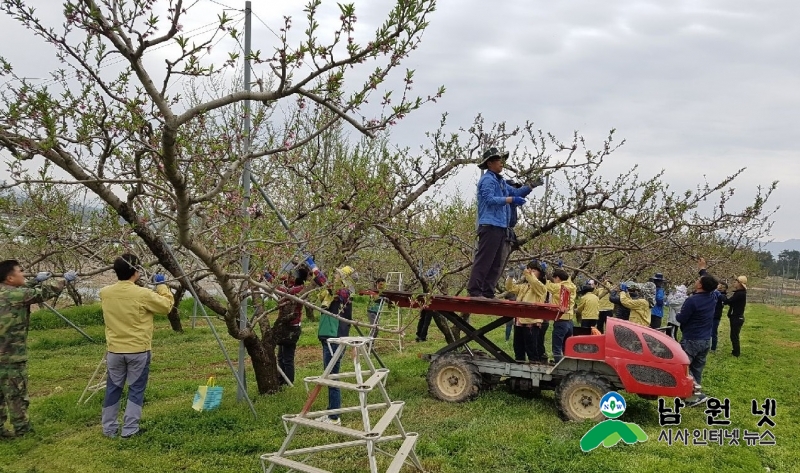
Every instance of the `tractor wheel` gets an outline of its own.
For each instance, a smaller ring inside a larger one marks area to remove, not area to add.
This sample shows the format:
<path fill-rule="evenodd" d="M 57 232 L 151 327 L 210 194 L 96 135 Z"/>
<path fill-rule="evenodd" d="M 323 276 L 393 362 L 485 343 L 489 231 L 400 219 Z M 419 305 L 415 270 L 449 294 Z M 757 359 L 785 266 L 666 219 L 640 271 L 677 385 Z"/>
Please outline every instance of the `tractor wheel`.
<path fill-rule="evenodd" d="M 601 421 L 605 418 L 600 409 L 600 400 L 607 393 L 613 390 L 611 384 L 604 378 L 597 374 L 584 371 L 579 371 L 570 374 L 564 378 L 555 390 L 555 396 L 558 409 L 560 413 L 566 420 L 577 421 L 591 420 L 597 422 Z"/>
<path fill-rule="evenodd" d="M 435 398 L 449 402 L 462 402 L 474 399 L 480 392 L 482 378 L 476 366 L 469 360 L 456 355 L 438 357 L 430 366 L 427 377 L 429 391 Z"/>

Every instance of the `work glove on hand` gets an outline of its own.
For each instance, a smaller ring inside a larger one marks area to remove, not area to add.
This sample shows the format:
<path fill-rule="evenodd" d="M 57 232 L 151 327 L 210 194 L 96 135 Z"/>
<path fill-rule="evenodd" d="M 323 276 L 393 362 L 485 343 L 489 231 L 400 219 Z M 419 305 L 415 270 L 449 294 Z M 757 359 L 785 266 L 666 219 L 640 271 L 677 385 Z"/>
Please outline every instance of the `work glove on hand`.
<path fill-rule="evenodd" d="M 45 280 L 49 279 L 52 275 L 52 273 L 44 271 L 37 273 L 37 274 L 34 279 L 38 283 L 44 282 Z"/>
<path fill-rule="evenodd" d="M 351 295 L 349 290 L 344 288 L 337 291 L 337 295 L 342 305 L 346 305 L 349 301 L 350 299 L 350 295 Z"/>
<path fill-rule="evenodd" d="M 512 198 L 511 204 L 518 206 L 522 206 L 522 205 L 526 204 L 527 201 L 521 197 L 516 196 Z"/>
<path fill-rule="evenodd" d="M 538 177 L 529 184 L 532 189 L 538 187 L 542 186 L 544 184 L 544 180 L 540 177 Z"/>
<path fill-rule="evenodd" d="M 620 283 L 620 291 L 625 292 L 627 292 L 628 288 L 627 284 L 622 283 L 621 285 Z"/>
<path fill-rule="evenodd" d="M 165 282 L 167 277 L 163 274 L 161 273 L 157 273 L 153 275 L 153 282 L 156 284 L 161 284 Z"/>
<path fill-rule="evenodd" d="M 77 272 L 73 270 L 66 272 L 63 276 L 66 281 L 71 283 L 76 281 L 78 277 Z"/>

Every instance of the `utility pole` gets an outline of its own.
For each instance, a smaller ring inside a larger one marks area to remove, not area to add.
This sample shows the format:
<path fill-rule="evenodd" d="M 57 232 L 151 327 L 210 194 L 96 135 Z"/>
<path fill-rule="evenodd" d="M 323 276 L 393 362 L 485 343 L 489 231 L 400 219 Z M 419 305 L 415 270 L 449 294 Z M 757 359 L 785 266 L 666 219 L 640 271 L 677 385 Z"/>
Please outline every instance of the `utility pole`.
<path fill-rule="evenodd" d="M 244 78 L 244 88 L 248 93 L 251 89 L 251 66 L 249 57 L 251 53 L 251 1 L 247 0 L 245 4 Z M 249 218 L 251 171 L 249 158 L 244 164 L 241 184 L 243 189 L 242 202 L 242 214 L 244 221 L 244 240 L 246 240 L 249 229 Z M 238 385 L 237 394 L 237 400 L 249 399 L 246 390 L 246 383 L 245 360 L 246 354 L 244 342 L 240 340 L 238 358 L 238 373 L 241 381 Z M 251 132 L 250 99 L 243 101 L 244 113 L 244 141 L 243 152 L 244 156 L 249 155 L 251 139 L 250 132 Z M 240 330 L 246 329 L 248 321 L 248 300 L 246 297 L 242 302 L 240 308 Z M 241 257 L 241 265 L 243 274 L 249 274 L 250 256 L 245 248 Z"/>
<path fill-rule="evenodd" d="M 543 210 L 541 215 L 548 215 L 548 200 L 550 193 L 550 175 L 545 176 L 545 184 L 543 204 Z M 541 225 L 539 225 L 543 227 L 547 222 L 543 221 Z"/>

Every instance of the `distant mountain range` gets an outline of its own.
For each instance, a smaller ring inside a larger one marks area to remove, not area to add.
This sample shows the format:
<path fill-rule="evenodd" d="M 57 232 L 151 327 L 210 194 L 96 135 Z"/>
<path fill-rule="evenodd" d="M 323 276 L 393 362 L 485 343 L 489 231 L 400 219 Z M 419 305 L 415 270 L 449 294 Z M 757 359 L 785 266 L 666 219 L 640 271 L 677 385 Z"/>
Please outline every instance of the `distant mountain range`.
<path fill-rule="evenodd" d="M 774 258 L 777 258 L 780 253 L 785 250 L 794 251 L 800 251 L 800 239 L 791 239 L 781 242 L 776 242 L 762 243 L 762 248 L 764 251 L 768 251 L 772 254 Z"/>

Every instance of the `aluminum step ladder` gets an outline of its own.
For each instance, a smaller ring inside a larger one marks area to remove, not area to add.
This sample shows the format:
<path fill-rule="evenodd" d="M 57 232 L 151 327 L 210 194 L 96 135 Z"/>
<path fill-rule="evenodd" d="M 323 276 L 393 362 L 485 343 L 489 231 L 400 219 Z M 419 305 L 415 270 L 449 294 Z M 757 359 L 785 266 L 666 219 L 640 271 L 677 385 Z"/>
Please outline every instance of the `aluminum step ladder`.
<path fill-rule="evenodd" d="M 77 401 L 77 405 L 85 404 L 98 392 L 106 388 L 107 380 L 107 352 L 104 352 L 103 357 L 89 380 L 86 387 Z"/>
<path fill-rule="evenodd" d="M 402 317 L 402 309 L 398 306 L 391 305 L 387 300 L 382 300 L 379 307 L 378 316 L 375 322 L 388 329 L 397 330 L 403 328 Z M 385 290 L 392 291 L 402 292 L 404 287 L 402 272 L 388 272 L 386 277 Z M 370 335 L 374 337 L 375 341 L 385 341 L 392 345 L 399 352 L 403 351 L 404 333 L 393 334 L 391 338 L 387 335 L 386 337 L 381 337 L 379 333 L 374 333 L 371 330 Z"/>
<path fill-rule="evenodd" d="M 293 471 L 313 473 L 333 473 L 328 468 L 336 465 L 312 465 L 307 462 L 317 453 L 344 448 L 365 447 L 370 473 L 378 473 L 377 453 L 381 453 L 393 458 L 385 472 L 390 473 L 399 473 L 405 464 L 424 471 L 414 450 L 418 437 L 417 433 L 405 431 L 400 420 L 405 403 L 401 401 L 392 401 L 387 394 L 385 383 L 389 373 L 388 369 L 376 369 L 370 358 L 369 351 L 373 339 L 369 337 L 344 337 L 328 339 L 329 349 L 336 348 L 333 357 L 321 375 L 303 378 L 307 389 L 312 386 L 309 396 L 300 414 L 287 414 L 282 416 L 287 435 L 278 451 L 260 455 L 263 473 L 271 473 L 277 466 Z M 324 386 L 357 392 L 359 401 L 358 405 L 329 410 L 308 411 Z M 296 449 L 289 449 L 291 442 L 302 427 L 329 432 L 349 439 L 340 442 Z M 357 427 L 324 423 L 315 419 L 331 415 L 352 414 L 360 414 L 361 424 Z M 335 365 L 344 355 L 349 347 L 352 351 L 354 371 L 336 374 L 331 373 Z M 383 449 L 383 445 L 400 443 L 393 454 Z M 368 397 L 373 391 L 380 396 L 374 403 L 368 403 Z M 381 415 L 370 417 L 370 412 Z M 397 433 L 386 434 L 390 430 Z M 301 461 L 295 457 L 304 457 Z"/>

